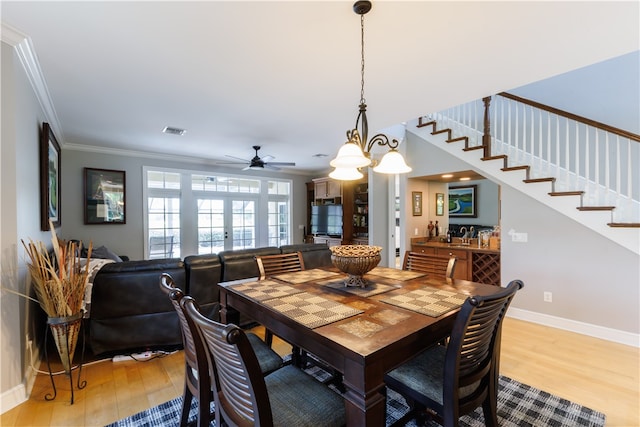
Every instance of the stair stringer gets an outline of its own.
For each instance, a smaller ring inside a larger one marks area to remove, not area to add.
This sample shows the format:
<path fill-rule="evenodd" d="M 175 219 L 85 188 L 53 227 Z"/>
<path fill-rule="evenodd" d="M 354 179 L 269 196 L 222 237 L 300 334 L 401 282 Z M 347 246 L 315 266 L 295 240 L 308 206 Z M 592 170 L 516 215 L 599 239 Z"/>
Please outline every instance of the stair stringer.
<path fill-rule="evenodd" d="M 552 190 L 551 183 L 547 182 L 533 183 L 525 183 L 526 174 L 525 170 L 503 171 L 504 163 L 502 159 L 490 160 L 482 160 L 483 151 L 479 149 L 464 151 L 465 145 L 464 140 L 458 140 L 454 142 L 447 142 L 447 132 L 432 135 L 432 126 L 417 127 L 418 121 L 414 120 L 407 123 L 406 130 L 409 132 L 464 162 L 472 169 L 495 182 L 508 186 L 529 196 L 552 209 L 566 216 L 610 240 L 637 254 L 640 254 L 640 228 L 622 228 L 610 227 L 606 224 L 613 221 L 611 211 L 598 211 L 582 212 L 577 209 L 580 205 L 580 196 L 571 196 L 555 197 L 548 195 Z"/>

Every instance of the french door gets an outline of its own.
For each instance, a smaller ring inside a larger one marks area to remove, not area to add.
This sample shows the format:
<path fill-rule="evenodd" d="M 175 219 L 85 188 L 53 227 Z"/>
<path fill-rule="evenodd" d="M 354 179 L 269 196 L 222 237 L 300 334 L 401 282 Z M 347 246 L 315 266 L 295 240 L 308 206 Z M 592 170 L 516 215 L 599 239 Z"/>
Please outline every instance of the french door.
<path fill-rule="evenodd" d="M 197 224 L 198 254 L 218 253 L 224 250 L 231 250 L 249 248 L 255 248 L 257 243 L 257 206 L 258 198 L 249 196 L 229 195 L 228 196 L 206 197 L 197 197 Z"/>

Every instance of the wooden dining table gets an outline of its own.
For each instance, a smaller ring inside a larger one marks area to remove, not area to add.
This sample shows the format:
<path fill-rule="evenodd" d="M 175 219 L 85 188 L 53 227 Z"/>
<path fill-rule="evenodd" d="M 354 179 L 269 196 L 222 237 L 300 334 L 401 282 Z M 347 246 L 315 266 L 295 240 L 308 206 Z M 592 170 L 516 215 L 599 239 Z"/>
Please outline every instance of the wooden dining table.
<path fill-rule="evenodd" d="M 431 345 L 438 343 L 450 334 L 459 307 L 469 295 L 489 295 L 498 291 L 500 287 L 456 279 L 451 285 L 420 273 L 382 267 L 377 267 L 363 277 L 369 282 L 365 288 L 351 288 L 344 285 L 345 274 L 333 268 L 315 269 L 269 277 L 264 280 L 250 279 L 240 282 L 220 283 L 221 320 L 226 323 L 238 323 L 238 313 L 243 313 L 262 325 L 284 340 L 307 351 L 343 374 L 345 407 L 348 426 L 385 426 L 386 408 L 383 378 L 385 374 Z"/>

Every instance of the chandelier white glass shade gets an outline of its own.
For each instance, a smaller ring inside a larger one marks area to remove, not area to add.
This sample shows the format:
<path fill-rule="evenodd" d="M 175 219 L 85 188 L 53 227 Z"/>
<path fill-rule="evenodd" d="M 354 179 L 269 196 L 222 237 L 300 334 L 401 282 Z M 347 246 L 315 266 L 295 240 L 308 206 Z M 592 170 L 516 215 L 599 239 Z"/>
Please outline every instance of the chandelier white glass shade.
<path fill-rule="evenodd" d="M 346 132 L 347 141 L 340 149 L 335 159 L 330 162 L 331 166 L 335 168 L 328 176 L 340 180 L 353 180 L 362 178 L 362 173 L 357 169 L 373 165 L 373 170 L 378 173 L 393 174 L 406 173 L 412 170 L 406 163 L 401 154 L 396 149 L 400 143 L 395 139 L 390 140 L 385 134 L 377 134 L 368 141 L 368 123 L 366 113 L 366 106 L 364 94 L 364 15 L 371 10 L 371 2 L 367 0 L 362 0 L 354 2 L 353 11 L 361 16 L 361 96 L 358 114 L 354 128 Z M 390 151 L 384 155 L 379 163 L 371 159 L 371 150 L 375 144 L 389 147 Z"/>

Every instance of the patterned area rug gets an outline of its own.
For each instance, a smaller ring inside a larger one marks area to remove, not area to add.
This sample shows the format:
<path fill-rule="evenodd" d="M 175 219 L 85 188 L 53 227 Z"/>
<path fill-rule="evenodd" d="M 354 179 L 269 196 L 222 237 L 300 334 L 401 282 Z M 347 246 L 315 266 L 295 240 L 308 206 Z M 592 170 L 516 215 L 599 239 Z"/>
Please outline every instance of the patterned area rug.
<path fill-rule="evenodd" d="M 541 427 L 545 426 L 564 427 L 587 426 L 599 427 L 605 425 L 605 415 L 598 412 L 518 382 L 509 378 L 501 376 L 499 383 L 499 391 L 497 407 L 499 426 L 504 427 Z M 106 427 L 153 427 L 178 426 L 182 401 L 182 396 L 111 424 Z M 389 389 L 387 399 L 387 425 L 399 419 L 408 409 L 404 399 Z M 480 408 L 471 414 L 461 417 L 459 425 L 469 427 L 484 427 L 484 419 Z M 330 374 L 315 366 L 306 371 L 320 380 L 327 379 Z M 189 418 L 189 422 L 195 422 L 197 407 L 196 399 L 194 399 Z M 439 424 L 429 421 L 426 426 L 435 427 Z M 415 421 L 410 421 L 406 426 L 416 426 Z"/>

